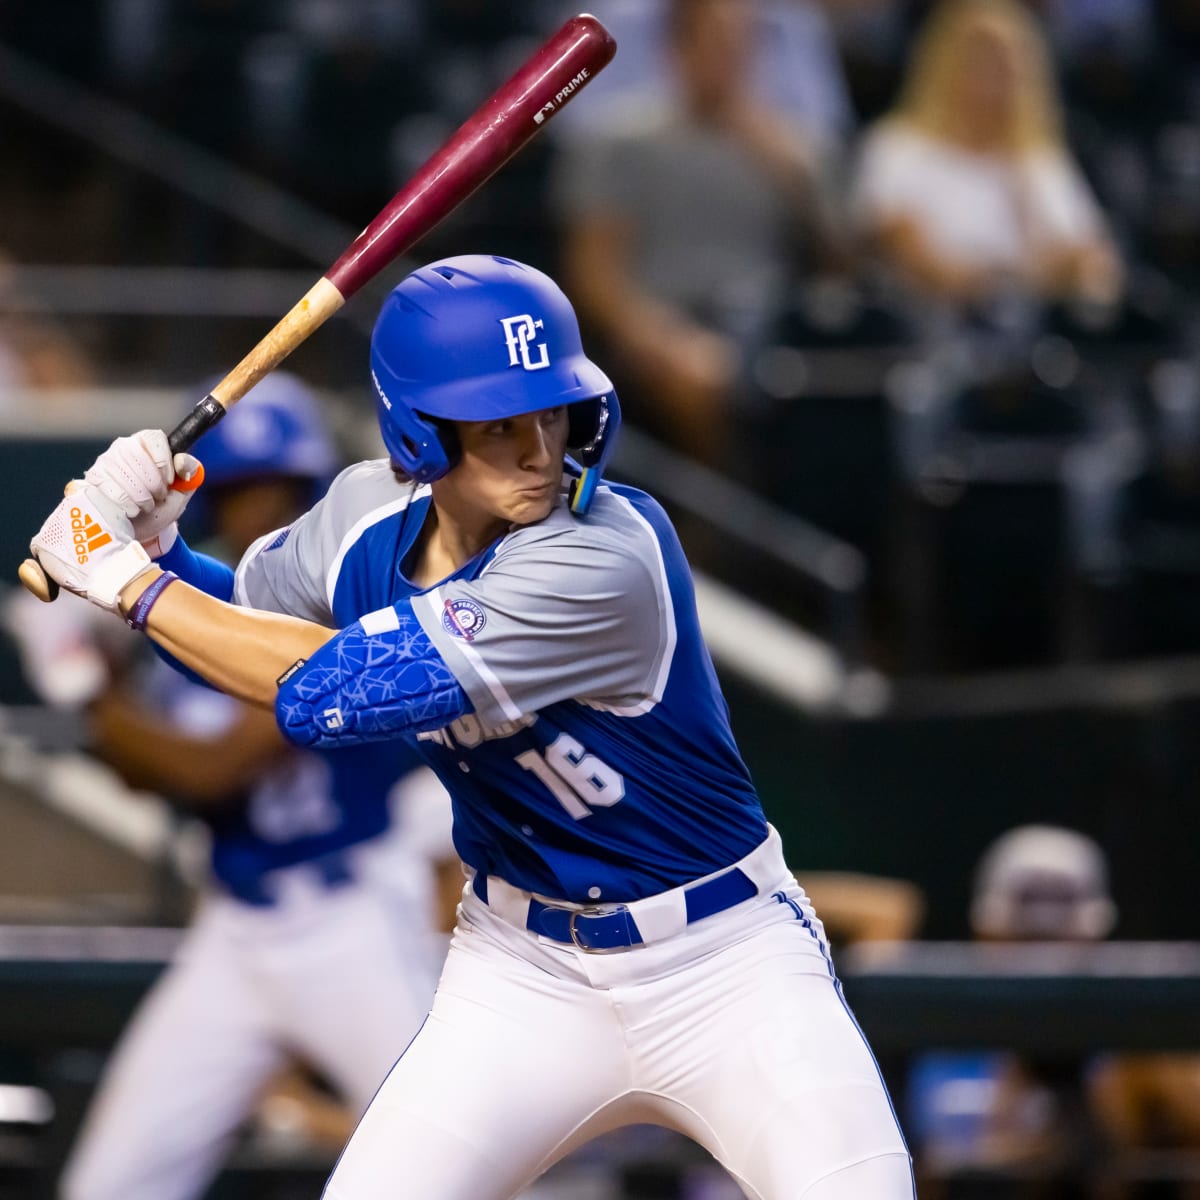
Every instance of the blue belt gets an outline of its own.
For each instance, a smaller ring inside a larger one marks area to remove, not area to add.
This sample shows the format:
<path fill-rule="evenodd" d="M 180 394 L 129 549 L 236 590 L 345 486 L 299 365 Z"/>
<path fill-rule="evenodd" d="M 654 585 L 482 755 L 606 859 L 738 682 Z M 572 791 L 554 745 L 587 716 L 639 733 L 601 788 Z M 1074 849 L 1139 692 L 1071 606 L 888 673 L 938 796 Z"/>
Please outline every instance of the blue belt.
<path fill-rule="evenodd" d="M 590 952 L 600 952 L 626 949 L 643 944 L 643 939 L 628 906 L 616 905 L 602 909 L 574 909 L 549 905 L 531 897 L 525 927 L 537 935 Z M 684 895 L 687 924 L 692 923 L 716 914 L 755 896 L 759 889 L 743 871 L 735 867 L 711 879 L 686 889 Z M 472 881 L 472 890 L 483 902 L 487 903 L 487 881 L 483 874 L 477 874 Z"/>

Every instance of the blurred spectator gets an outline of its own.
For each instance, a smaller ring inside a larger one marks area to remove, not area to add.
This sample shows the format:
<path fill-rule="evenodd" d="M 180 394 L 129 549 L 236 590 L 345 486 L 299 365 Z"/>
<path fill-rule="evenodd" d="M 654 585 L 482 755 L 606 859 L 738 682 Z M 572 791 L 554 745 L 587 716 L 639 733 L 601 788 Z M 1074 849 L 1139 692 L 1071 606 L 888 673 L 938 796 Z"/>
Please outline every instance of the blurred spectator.
<path fill-rule="evenodd" d="M 1079 1063 L 1072 1061 L 1031 1061 L 1004 1050 L 930 1051 L 914 1059 L 910 1074 L 907 1124 L 920 1170 L 934 1181 L 960 1170 L 1007 1169 L 1040 1181 L 1006 1195 L 1043 1197 L 1046 1180 L 1074 1178 L 1089 1163 L 1088 1156 L 1095 1148 L 1095 1132 L 1088 1117 Z M 976 868 L 969 920 L 974 937 L 989 941 L 1096 940 L 1108 935 L 1116 919 L 1103 851 L 1092 839 L 1074 830 L 1045 825 L 1025 825 L 1004 833 L 985 851 Z"/>
<path fill-rule="evenodd" d="M 1190 1151 L 1190 1162 L 1181 1159 L 1180 1163 L 1194 1180 L 1189 1184 L 1181 1182 L 1174 1196 L 1181 1200 L 1196 1200 L 1200 1195 L 1200 1183 L 1194 1179 L 1200 1160 L 1200 1055 L 1153 1054 L 1149 1055 L 1120 1055 L 1102 1059 L 1093 1070 L 1091 1085 L 1092 1104 L 1105 1133 L 1125 1155 L 1142 1151 Z M 1115 1183 L 1106 1193 L 1106 1199 L 1139 1194 L 1129 1185 L 1123 1190 Z"/>
<path fill-rule="evenodd" d="M 27 296 L 14 306 L 5 306 L 4 297 L 14 286 L 6 267 L 10 257 L 0 249 L 0 410 L 4 409 L 3 394 L 8 389 L 50 389 L 85 387 L 94 382 L 95 370 L 89 354 L 59 322 L 49 315 L 31 311 Z"/>
<path fill-rule="evenodd" d="M 112 646 L 93 636 L 93 609 L 65 594 L 53 605 L 54 623 L 44 622 L 38 602 L 21 592 L 7 614 L 30 678 L 48 703 L 85 705 L 92 750 L 134 788 L 151 789 L 208 826 L 211 876 L 176 959 L 135 1015 L 109 1063 L 62 1178 L 61 1194 L 69 1200 L 107 1200 L 136 1195 L 181 1200 L 201 1195 L 277 1072 L 299 1063 L 269 1094 L 259 1131 L 343 1138 L 427 1013 L 446 948 L 443 876 L 462 886 L 462 874 L 450 841 L 450 806 L 443 788 L 415 757 L 364 748 L 319 755 L 287 746 L 272 716 L 179 675 L 157 659 L 132 659 L 118 679 L 109 667 Z M 279 529 L 321 495 L 337 461 L 312 394 L 294 376 L 275 371 L 196 446 L 208 478 L 193 504 L 212 536 L 208 548 L 235 563 L 252 542 Z M 351 1107 L 315 1103 L 304 1072 L 312 1072 Z"/>
<path fill-rule="evenodd" d="M 1063 139 L 1061 112 L 1045 38 L 1034 17 L 1016 0 L 946 0 L 929 16 L 912 51 L 900 100 L 864 137 L 852 197 L 855 219 L 868 250 L 920 298 L 940 300 L 952 310 L 983 310 L 1013 296 L 1022 300 L 1079 299 L 1103 306 L 1116 302 L 1122 289 L 1122 265 L 1102 212 Z"/>
<path fill-rule="evenodd" d="M 51 390 L 87 387 L 94 382 L 95 376 L 90 356 L 76 340 L 56 321 L 47 317 L 24 314 L 0 314 L 0 393 L 7 389 L 24 389 Z"/>
<path fill-rule="evenodd" d="M 757 99 L 753 91 L 755 10 L 749 0 L 673 0 L 665 13 L 671 95 L 660 104 L 617 117 L 604 135 L 581 139 L 562 154 L 554 193 L 563 229 L 563 275 L 583 318 L 605 339 L 631 414 L 683 449 L 712 464 L 728 458 L 730 413 L 739 396 L 745 362 L 779 305 L 802 248 L 819 256 L 834 245 L 816 153 L 801 129 Z"/>
<path fill-rule="evenodd" d="M 1032 1059 L 1004 1051 L 928 1052 L 914 1061 L 910 1075 L 908 1124 L 923 1171 L 934 1180 L 965 1170 L 1000 1170 L 1029 1181 L 1006 1195 L 1048 1197 L 1094 1195 L 1116 1200 L 1144 1194 L 1123 1181 L 1118 1152 L 1143 1148 L 1200 1149 L 1200 1056 L 1189 1054 L 1106 1054 L 1099 1048 L 1090 1061 Z M 1048 825 L 1024 825 L 1004 833 L 986 850 L 976 869 L 969 924 L 977 940 L 1013 942 L 1094 942 L 1109 936 L 1119 915 L 1110 891 L 1106 856 L 1096 841 L 1074 830 Z M 1198 1193 L 1181 1184 L 1182 1190 L 1155 1191 L 1153 1195 L 1190 1200 Z M 1093 1191 L 1079 1191 L 1085 1178 L 1095 1181 Z"/>
<path fill-rule="evenodd" d="M 1110 894 L 1106 858 L 1100 846 L 1088 836 L 1073 830 L 1047 825 L 1025 825 L 1006 832 L 993 842 L 977 864 L 969 917 L 973 935 L 982 940 L 1007 941 L 1060 940 L 1094 941 L 1109 935 L 1118 914 Z"/>
<path fill-rule="evenodd" d="M 837 159 L 854 128 L 854 117 L 829 14 L 818 0 L 749 0 L 753 25 L 752 67 L 749 84 L 754 102 L 798 126 L 823 154 Z M 670 0 L 599 0 L 587 7 L 613 34 L 619 49 L 614 59 L 588 88 L 586 102 L 568 107 L 552 125 L 553 133 L 574 137 L 591 132 L 603 132 L 617 120 L 630 119 L 639 107 L 659 108 L 671 98 L 670 77 L 661 68 L 669 51 Z M 578 11 L 578 5 L 560 0 L 555 6 L 560 20 Z"/>

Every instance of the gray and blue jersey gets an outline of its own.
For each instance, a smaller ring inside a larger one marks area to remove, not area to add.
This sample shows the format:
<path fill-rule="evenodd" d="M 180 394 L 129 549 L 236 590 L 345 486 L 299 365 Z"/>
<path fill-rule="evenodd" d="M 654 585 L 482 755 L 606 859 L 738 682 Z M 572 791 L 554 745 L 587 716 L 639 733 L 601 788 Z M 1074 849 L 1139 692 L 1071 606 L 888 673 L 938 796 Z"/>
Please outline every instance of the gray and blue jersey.
<path fill-rule="evenodd" d="M 428 487 L 397 484 L 387 461 L 381 460 L 349 467 L 308 515 L 252 547 L 237 571 L 236 602 L 336 626 L 341 632 L 281 685 L 277 713 L 289 738 L 321 748 L 402 737 L 410 739 L 453 796 L 456 851 L 471 868 L 541 895 L 582 903 L 639 899 L 708 875 L 742 858 L 767 836 L 766 818 L 730 730 L 727 707 L 699 629 L 690 572 L 671 524 L 658 503 L 640 490 L 611 484 L 601 487 L 585 519 L 571 515 L 564 500 L 543 522 L 514 529 L 438 586 L 419 590 L 404 571 L 431 502 Z"/>

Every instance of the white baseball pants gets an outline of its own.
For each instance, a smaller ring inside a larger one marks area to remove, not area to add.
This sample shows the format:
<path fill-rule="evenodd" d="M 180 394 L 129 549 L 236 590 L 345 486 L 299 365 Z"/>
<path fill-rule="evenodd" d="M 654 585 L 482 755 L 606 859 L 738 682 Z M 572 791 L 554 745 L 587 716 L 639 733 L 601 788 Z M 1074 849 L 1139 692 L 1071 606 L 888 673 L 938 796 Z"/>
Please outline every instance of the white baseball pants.
<path fill-rule="evenodd" d="M 909 1156 L 872 1054 L 842 998 L 823 941 L 823 930 L 780 856 L 777 886 L 662 941 L 610 954 L 589 953 L 520 930 L 466 889 L 456 931 L 431 1014 L 372 1102 L 329 1180 L 324 1200 L 506 1200 L 591 1137 L 625 1124 L 652 1123 L 678 1130 L 708 1149 L 753 1200 L 914 1200 Z"/>

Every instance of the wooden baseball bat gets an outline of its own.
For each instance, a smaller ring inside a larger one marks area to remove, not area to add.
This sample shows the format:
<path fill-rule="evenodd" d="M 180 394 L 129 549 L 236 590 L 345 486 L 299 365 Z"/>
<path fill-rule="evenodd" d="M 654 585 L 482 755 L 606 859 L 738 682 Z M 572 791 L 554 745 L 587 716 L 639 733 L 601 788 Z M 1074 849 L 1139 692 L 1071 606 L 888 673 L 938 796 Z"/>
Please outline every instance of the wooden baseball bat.
<path fill-rule="evenodd" d="M 486 181 L 611 60 L 617 48 L 614 38 L 594 16 L 584 13 L 571 18 L 504 82 L 415 173 L 316 283 L 271 330 L 192 410 L 168 435 L 172 452 L 184 451 L 224 416 L 227 410 L 304 341 L 368 281 L 417 242 Z M 18 570 L 22 584 L 42 600 L 53 600 L 58 588 L 31 557 Z"/>

